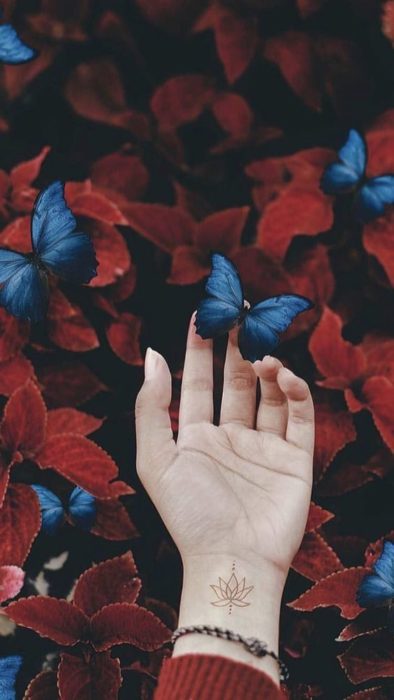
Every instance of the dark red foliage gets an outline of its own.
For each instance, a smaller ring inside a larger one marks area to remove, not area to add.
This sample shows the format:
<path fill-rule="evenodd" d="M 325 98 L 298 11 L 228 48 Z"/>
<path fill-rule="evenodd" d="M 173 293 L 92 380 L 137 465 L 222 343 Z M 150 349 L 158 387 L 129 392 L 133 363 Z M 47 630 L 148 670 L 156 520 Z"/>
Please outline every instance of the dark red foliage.
<path fill-rule="evenodd" d="M 36 596 L 21 599 L 7 606 L 6 613 L 9 618 L 18 624 L 36 631 L 40 636 L 49 638 L 62 646 L 71 647 L 78 645 L 79 655 L 62 654 L 58 670 L 58 685 L 62 699 L 71 700 L 76 697 L 93 698 L 95 692 L 101 692 L 100 697 L 115 698 L 121 683 L 120 665 L 118 660 L 111 657 L 107 651 L 116 645 L 127 644 L 144 651 L 152 651 L 161 647 L 169 638 L 170 631 L 151 611 L 135 603 L 141 584 L 132 555 L 129 553 L 115 559 L 106 561 L 86 571 L 79 579 L 76 585 L 72 602 L 44 596 Z M 47 680 L 40 677 L 35 680 L 38 689 L 43 682 L 45 688 Z"/>
<path fill-rule="evenodd" d="M 394 172 L 394 111 L 388 81 L 394 70 L 394 2 L 371 0 L 238 0 L 138 0 L 134 3 L 52 0 L 6 2 L 5 16 L 40 56 L 21 66 L 1 65 L 0 247 L 31 253 L 30 218 L 39 189 L 58 177 L 65 181 L 67 201 L 78 219 L 78 228 L 92 236 L 99 272 L 88 286 L 77 287 L 51 276 L 49 313 L 46 322 L 31 326 L 0 309 L 0 568 L 4 596 L 20 596 L 24 565 L 29 594 L 45 580 L 46 565 L 57 567 L 59 552 L 68 552 L 67 564 L 49 583 L 51 597 L 36 596 L 10 605 L 10 614 L 68 647 L 56 670 L 40 672 L 25 690 L 25 700 L 59 700 L 129 697 L 149 700 L 165 652 L 156 649 L 169 634 L 152 612 L 174 628 L 181 576 L 164 526 L 151 514 L 135 471 L 132 430 L 134 401 L 142 380 L 143 349 L 150 345 L 165 354 L 175 378 L 170 412 L 173 429 L 177 429 L 186 322 L 201 296 L 212 250 L 224 252 L 238 267 L 247 300 L 252 304 L 277 294 L 296 293 L 312 299 L 315 308 L 297 318 L 275 353 L 311 385 L 317 414 L 313 498 L 305 534 L 286 586 L 285 603 L 291 602 L 283 624 L 282 649 L 292 660 L 288 696 L 296 699 L 318 697 L 375 700 L 392 697 L 392 680 L 394 670 L 385 609 L 362 610 L 355 599 L 359 583 L 382 550 L 384 539 L 392 540 L 394 359 L 392 290 L 394 207 L 362 227 L 355 219 L 352 198 L 324 195 L 319 182 L 352 126 L 365 135 L 368 149 L 367 178 Z M 64 527 L 55 539 L 40 533 L 40 507 L 32 483 L 52 489 L 66 507 Z M 70 493 L 77 484 L 96 497 L 96 519 L 89 532 L 76 528 L 67 510 Z M 46 641 L 25 649 L 25 637 L 16 631 L 15 645 L 22 650 L 26 683 L 44 665 Z M 141 582 L 129 549 L 131 545 L 148 578 Z M 14 653 L 14 637 L 4 638 L 5 654 Z M 61 601 L 72 589 L 78 578 L 73 602 Z M 338 633 L 339 614 L 350 622 Z M 316 684 L 316 667 L 327 669 Z M 374 684 L 369 690 L 353 688 L 360 683 Z M 114 646 L 125 642 L 118 658 Z"/>
<path fill-rule="evenodd" d="M 293 602 L 288 605 L 296 610 L 311 611 L 321 607 L 335 606 L 339 608 L 341 612 L 341 616 L 347 619 L 353 619 L 360 613 L 362 609 L 356 601 L 356 593 L 359 585 L 368 570 L 361 568 L 351 568 L 342 570 L 318 581 L 313 587 L 309 589 Z"/>

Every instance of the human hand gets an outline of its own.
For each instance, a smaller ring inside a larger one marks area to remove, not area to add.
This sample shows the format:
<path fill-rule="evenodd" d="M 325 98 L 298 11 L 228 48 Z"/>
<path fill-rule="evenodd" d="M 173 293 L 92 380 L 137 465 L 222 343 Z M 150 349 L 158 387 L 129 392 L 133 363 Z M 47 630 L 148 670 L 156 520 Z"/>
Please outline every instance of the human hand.
<path fill-rule="evenodd" d="M 202 595 L 200 607 L 193 604 L 193 615 L 186 614 L 186 621 L 198 617 L 202 623 L 207 617 L 206 606 L 214 597 L 211 587 L 219 576 L 227 581 L 235 564 L 239 579 L 246 575 L 246 587 L 252 586 L 277 608 L 290 564 L 298 549 L 304 532 L 311 495 L 314 436 L 314 416 L 312 399 L 307 384 L 283 366 L 279 360 L 268 356 L 252 365 L 241 357 L 237 343 L 237 330 L 230 333 L 225 363 L 220 425 L 213 425 L 213 372 L 212 341 L 202 339 L 196 334 L 192 318 L 189 329 L 181 395 L 178 440 L 174 442 L 168 410 L 171 398 L 171 376 L 164 357 L 148 349 L 145 364 L 145 380 L 136 402 L 137 448 L 137 471 L 176 544 L 183 560 L 188 602 L 196 597 L 198 590 L 206 589 L 206 596 Z M 260 381 L 262 398 L 256 407 L 256 380 Z M 277 646 L 275 630 L 266 631 Z M 221 606 L 212 611 L 216 623 Z M 239 621 L 242 628 L 251 610 Z M 237 612 L 245 612 L 243 605 Z"/>
<path fill-rule="evenodd" d="M 283 367 L 279 360 L 268 356 L 253 365 L 241 359 L 236 340 L 236 330 L 231 334 L 226 357 L 220 426 L 213 425 L 213 388 L 212 343 L 199 337 L 190 323 L 181 395 L 178 441 L 174 443 L 168 411 L 171 398 L 171 375 L 163 357 L 149 349 L 146 358 L 146 378 L 136 403 L 137 433 L 137 467 L 140 477 L 180 551 L 183 560 L 197 556 L 225 554 L 272 565 L 286 574 L 303 536 L 310 501 L 314 436 L 313 405 L 309 390 L 305 382 Z M 262 395 L 256 418 L 256 377 L 260 379 Z"/>

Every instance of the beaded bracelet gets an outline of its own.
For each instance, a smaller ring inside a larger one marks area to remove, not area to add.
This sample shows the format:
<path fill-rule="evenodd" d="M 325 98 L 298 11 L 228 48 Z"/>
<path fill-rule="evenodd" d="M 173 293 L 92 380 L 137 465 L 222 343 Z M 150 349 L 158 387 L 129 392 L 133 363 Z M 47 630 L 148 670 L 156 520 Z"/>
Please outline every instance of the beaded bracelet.
<path fill-rule="evenodd" d="M 191 625 L 193 626 L 181 627 L 173 632 L 171 639 L 172 645 L 180 637 L 190 633 L 199 633 L 238 642 L 242 644 L 244 648 L 257 657 L 271 656 L 278 663 L 280 671 L 280 682 L 286 682 L 289 678 L 289 672 L 284 662 L 280 659 L 276 653 L 267 649 L 267 644 L 254 637 L 244 637 L 237 633 L 230 630 L 220 628 L 215 626 L 203 625 Z"/>

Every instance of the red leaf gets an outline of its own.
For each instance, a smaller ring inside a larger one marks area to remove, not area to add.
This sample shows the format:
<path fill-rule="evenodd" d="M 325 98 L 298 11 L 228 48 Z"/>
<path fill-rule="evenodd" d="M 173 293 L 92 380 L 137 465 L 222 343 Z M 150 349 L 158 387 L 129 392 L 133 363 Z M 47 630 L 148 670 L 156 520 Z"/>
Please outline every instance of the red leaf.
<path fill-rule="evenodd" d="M 322 508 L 321 506 L 317 505 L 313 502 L 311 502 L 309 510 L 308 518 L 305 530 L 306 533 L 311 532 L 318 529 L 327 522 L 334 518 L 334 514 Z"/>
<path fill-rule="evenodd" d="M 118 495 L 118 483 L 109 483 L 118 477 L 118 469 L 114 461 L 104 450 L 84 436 L 64 433 L 50 436 L 35 460 L 42 469 L 52 468 L 66 478 L 98 498 L 109 498 Z"/>
<path fill-rule="evenodd" d="M 146 140 L 149 136 L 149 124 L 146 116 L 141 113 L 128 109 L 125 95 L 118 71 L 114 63 L 107 59 L 102 58 L 92 60 L 87 63 L 81 63 L 71 74 L 65 88 L 66 97 L 75 111 L 84 118 L 105 123 L 110 125 L 128 129 L 138 137 Z"/>
<path fill-rule="evenodd" d="M 106 331 L 108 341 L 114 353 L 124 362 L 128 364 L 142 366 L 143 364 L 143 359 L 141 355 L 140 344 L 141 320 L 132 314 L 124 312 L 116 319 L 111 322 Z"/>
<path fill-rule="evenodd" d="M 68 183 L 65 189 L 66 199 L 73 212 L 77 216 L 86 217 L 104 223 L 115 225 L 126 225 L 127 221 L 116 204 L 109 199 L 106 195 L 101 192 L 92 189 L 90 181 L 82 183 Z"/>
<path fill-rule="evenodd" d="M 331 470 L 329 473 L 319 485 L 319 495 L 325 497 L 340 496 L 353 490 L 359 488 L 372 480 L 372 475 L 367 473 L 360 464 L 346 464 L 337 469 Z"/>
<path fill-rule="evenodd" d="M 331 228 L 333 221 L 333 213 L 330 199 L 319 190 L 312 191 L 290 188 L 277 199 L 267 205 L 258 226 L 257 243 L 265 253 L 280 260 L 284 258 L 293 238 L 298 235 L 314 236 Z"/>
<path fill-rule="evenodd" d="M 93 645 L 97 651 L 104 651 L 116 645 L 126 643 L 146 651 L 152 651 L 161 647 L 164 642 L 169 640 L 171 632 L 154 614 L 142 607 L 135 604 L 123 603 L 114 603 L 103 608 L 91 618 L 91 636 Z"/>
<path fill-rule="evenodd" d="M 32 459 L 43 443 L 45 436 L 47 414 L 45 405 L 37 385 L 33 382 L 29 381 L 13 393 L 9 399 L 4 409 L 3 418 L 0 427 L 0 433 L 4 447 L 13 455 L 17 450 L 25 457 Z"/>
<path fill-rule="evenodd" d="M 258 39 L 258 30 L 256 22 L 252 18 L 243 16 L 215 2 L 202 17 L 194 28 L 195 31 L 201 31 L 212 28 L 215 34 L 216 48 L 227 79 L 229 83 L 235 82 L 244 72 L 253 58 L 256 50 Z"/>
<path fill-rule="evenodd" d="M 336 409 L 328 403 L 316 403 L 316 434 L 314 463 L 315 479 L 320 480 L 339 451 L 343 449 L 347 444 L 356 440 L 357 435 L 353 423 L 352 416 L 346 411 Z"/>
<path fill-rule="evenodd" d="M 195 223 L 191 216 L 184 210 L 178 207 L 171 207 L 159 204 L 153 204 L 131 203 L 126 207 L 125 212 L 130 226 L 153 243 L 166 252 L 171 252 L 180 245 L 185 245 L 192 244 L 195 231 Z"/>
<path fill-rule="evenodd" d="M 6 611 L 7 616 L 17 624 L 33 630 L 41 636 L 48 638 L 61 645 L 72 646 L 76 644 L 82 639 L 86 638 L 88 627 L 88 619 L 83 612 L 65 600 L 53 598 L 46 596 L 34 596 L 27 598 L 21 599 L 7 606 Z"/>
<path fill-rule="evenodd" d="M 106 294 L 109 296 L 110 301 L 117 303 L 124 301 L 132 295 L 135 289 L 136 283 L 136 267 L 132 264 L 127 272 L 117 281 L 106 290 Z"/>
<path fill-rule="evenodd" d="M 386 0 L 383 5 L 382 22 L 382 29 L 383 33 L 389 41 L 394 42 L 394 4 L 393 0 Z"/>
<path fill-rule="evenodd" d="M 245 296 L 250 303 L 255 303 L 265 298 L 291 291 L 292 285 L 289 277 L 287 273 L 279 262 L 266 256 L 261 249 L 254 246 L 242 247 L 232 255 L 232 260 L 236 265 L 245 288 Z"/>
<path fill-rule="evenodd" d="M 117 700 L 122 681 L 119 659 L 111 658 L 110 653 L 96 654 L 83 658 L 62 653 L 58 671 L 58 683 L 61 700 L 89 700 L 102 698 L 106 700 Z"/>
<path fill-rule="evenodd" d="M 29 684 L 24 695 L 23 700 L 59 700 L 59 695 L 57 685 L 57 675 L 55 671 L 41 671 Z"/>
<path fill-rule="evenodd" d="M 103 287 L 116 282 L 121 279 L 130 268 L 131 264 L 131 258 L 124 238 L 121 234 L 114 226 L 96 221 L 91 225 L 87 227 L 91 234 L 98 263 L 97 274 L 88 285 L 91 287 Z"/>
<path fill-rule="evenodd" d="M 2 82 L 3 88 L 7 95 L 10 102 L 19 97 L 27 86 L 38 76 L 50 66 L 56 54 L 56 48 L 47 46 L 41 48 L 38 56 L 33 60 L 17 66 L 4 64 L 2 67 Z"/>
<path fill-rule="evenodd" d="M 288 31 L 280 35 L 271 38 L 266 41 L 264 52 L 265 58 L 276 64 L 286 81 L 299 98 L 311 109 L 320 111 L 322 106 L 322 92 L 321 77 L 318 70 L 313 39 L 306 34 L 295 31 Z"/>
<path fill-rule="evenodd" d="M 179 246 L 174 250 L 170 277 L 168 281 L 174 284 L 194 284 L 208 274 L 211 266 L 210 255 L 213 250 L 229 255 L 239 248 L 243 229 L 250 210 L 249 207 L 239 207 L 213 213 L 195 226 L 194 235 L 194 244 Z"/>
<path fill-rule="evenodd" d="M 137 576 L 138 572 L 131 551 L 120 556 L 100 563 L 84 572 L 78 580 L 74 592 L 74 603 L 90 617 L 102 608 L 115 603 L 135 603 L 141 588 L 141 581 Z"/>
<path fill-rule="evenodd" d="M 394 222 L 394 210 L 389 209 L 384 217 L 380 217 L 369 223 L 363 228 L 363 244 L 368 253 L 376 257 L 384 269 L 387 276 L 391 284 L 394 285 L 394 253 L 392 243 L 392 234 Z"/>
<path fill-rule="evenodd" d="M 298 259 L 297 264 L 289 267 L 293 291 L 312 300 L 316 307 L 316 315 L 320 314 L 320 310 L 331 298 L 334 292 L 335 286 L 335 280 L 331 268 L 326 246 L 318 245 L 312 249 L 307 251 Z M 310 325 L 313 319 L 311 314 L 303 314 L 296 319 Z"/>
<path fill-rule="evenodd" d="M 221 153 L 231 148 L 237 147 L 250 137 L 254 117 L 253 113 L 245 99 L 236 93 L 226 92 L 218 95 L 212 106 L 212 111 L 221 128 L 229 135 L 210 150 L 214 153 Z"/>
<path fill-rule="evenodd" d="M 0 394 L 7 396 L 9 396 L 21 386 L 25 384 L 30 379 L 35 379 L 33 366 L 29 360 L 21 354 L 19 354 L 10 359 L 0 363 Z"/>
<path fill-rule="evenodd" d="M 365 635 L 355 640 L 347 649 L 344 653 L 338 656 L 339 661 L 346 675 L 351 682 L 355 684 L 359 684 L 372 678 L 394 677 L 394 640 L 392 634 L 387 630 L 379 630 L 369 635 Z"/>
<path fill-rule="evenodd" d="M 114 541 L 137 538 L 139 534 L 126 509 L 122 503 L 118 500 L 106 500 L 104 501 L 96 501 L 96 517 L 95 522 L 91 530 L 92 533 L 109 540 L 114 540 Z"/>
<path fill-rule="evenodd" d="M 315 532 L 310 532 L 305 534 L 300 548 L 291 565 L 293 569 L 305 577 L 313 581 L 318 581 L 336 571 L 344 568 L 337 555 L 320 534 Z"/>
<path fill-rule="evenodd" d="M 41 523 L 40 509 L 38 499 L 35 493 L 29 486 L 22 484 L 10 484 L 3 505 L 0 511 L 0 565 L 13 565 L 22 566 L 30 550 L 32 543 L 39 531 Z"/>
<path fill-rule="evenodd" d="M 375 687 L 362 690 L 347 696 L 345 700 L 391 700 L 390 696 L 391 692 L 389 688 L 385 688 L 381 686 Z"/>
<path fill-rule="evenodd" d="M 341 612 L 341 617 L 348 619 L 354 619 L 362 610 L 356 600 L 356 594 L 359 586 L 367 571 L 365 568 L 360 567 L 356 568 L 349 568 L 332 574 L 318 582 L 294 601 L 288 604 L 288 605 L 296 610 L 307 611 L 312 611 L 320 607 L 325 607 L 334 606 L 339 608 Z"/>
<path fill-rule="evenodd" d="M 337 638 L 337 641 L 349 641 L 366 634 L 369 634 L 384 626 L 387 620 L 387 610 L 383 608 L 379 610 L 374 608 L 366 610 L 359 615 L 357 619 L 346 625 L 342 630 L 340 634 Z M 384 615 L 384 619 L 383 616 L 379 624 L 377 616 L 381 611 Z"/>
<path fill-rule="evenodd" d="M 79 307 L 71 304 L 59 290 L 55 290 L 50 299 L 48 314 L 48 334 L 51 340 L 60 348 L 74 352 L 86 352 L 99 347 L 99 341 L 95 331 Z"/>
<path fill-rule="evenodd" d="M 94 163 L 91 169 L 91 176 L 93 184 L 109 194 L 110 198 L 117 203 L 120 207 L 126 202 L 140 199 L 143 195 L 149 182 L 149 174 L 147 169 L 138 155 L 121 151 L 120 152 L 108 154 Z"/>
<path fill-rule="evenodd" d="M 329 98 L 335 111 L 342 119 L 351 120 L 357 118 L 359 104 L 367 104 L 373 97 L 374 82 L 371 75 L 369 63 L 361 46 L 355 42 L 325 34 L 321 34 L 315 38 L 316 64 L 321 66 L 322 79 L 324 83 L 325 91 Z"/>
<path fill-rule="evenodd" d="M 341 389 L 345 388 L 363 373 L 366 367 L 366 358 L 361 348 L 353 345 L 342 337 L 342 319 L 328 307 L 326 307 L 318 324 L 311 335 L 309 343 L 309 350 L 318 369 L 328 380 L 321 383 L 324 387 Z"/>
<path fill-rule="evenodd" d="M 167 281 L 172 284 L 181 285 L 187 285 L 196 283 L 209 274 L 210 268 L 209 256 L 202 254 L 200 250 L 194 246 L 179 246 L 174 252 L 172 258 L 171 272 Z"/>
<path fill-rule="evenodd" d="M 74 406 L 79 405 L 87 401 L 102 391 L 106 391 L 107 387 L 84 365 L 78 361 L 74 361 L 51 365 L 46 365 L 37 371 L 40 382 L 43 386 L 43 391 L 47 404 L 51 406 Z"/>
<path fill-rule="evenodd" d="M 209 77 L 199 74 L 188 74 L 171 78 L 157 88 L 151 100 L 151 109 L 159 124 L 160 131 L 173 131 L 183 125 L 195 120 L 212 101 L 215 95 L 215 90 Z"/>
<path fill-rule="evenodd" d="M 327 1 L 328 0 L 297 0 L 297 4 L 298 10 L 302 18 L 306 18 L 320 10 Z"/>
<path fill-rule="evenodd" d="M 13 463 L 9 461 L 6 457 L 0 453 L 0 509 L 3 504 L 5 496 L 8 486 L 10 478 L 10 474 Z"/>
<path fill-rule="evenodd" d="M 60 408 L 49 411 L 47 417 L 47 437 L 57 434 L 64 433 L 72 433 L 86 436 L 94 432 L 100 428 L 104 420 L 72 408 Z"/>
<path fill-rule="evenodd" d="M 229 254 L 240 246 L 242 233 L 250 211 L 249 207 L 238 207 L 217 212 L 205 218 L 198 226 L 195 235 L 194 240 L 196 247 L 200 249 L 207 254 L 213 251 L 218 251 L 225 254 Z"/>
<path fill-rule="evenodd" d="M 19 217 L 7 225 L 1 232 L 1 244 L 13 249 L 18 252 L 27 253 L 31 253 L 32 249 L 31 244 L 31 235 L 30 231 L 31 221 L 31 216 L 25 216 L 23 217 Z"/>
<path fill-rule="evenodd" d="M 382 335 L 368 334 L 363 340 L 361 346 L 366 356 L 367 366 L 367 374 L 371 376 L 385 376 L 394 384 L 394 338 Z"/>
<path fill-rule="evenodd" d="M 20 591 L 24 583 L 25 574 L 23 570 L 16 566 L 0 566 L 0 603 L 15 597 Z"/>
<path fill-rule="evenodd" d="M 37 189 L 32 187 L 32 183 L 36 180 L 40 172 L 42 164 L 50 151 L 50 146 L 45 146 L 36 157 L 31 160 L 23 162 L 17 165 L 11 170 L 10 175 L 11 183 L 13 188 L 12 197 L 12 203 L 13 207 L 16 211 L 26 213 L 31 211 L 33 205 L 37 195 Z"/>
<path fill-rule="evenodd" d="M 323 172 L 327 165 L 335 160 L 335 153 L 329 149 L 318 147 L 299 151 L 294 154 L 267 158 L 250 163 L 245 170 L 246 174 L 258 183 L 253 189 L 253 198 L 258 209 L 263 210 L 266 204 L 279 196 L 282 192 L 294 187 L 298 189 L 318 190 Z"/>
<path fill-rule="evenodd" d="M 4 308 L 0 307 L 0 362 L 6 361 L 18 353 L 28 341 L 29 335 L 29 323 L 26 321 L 22 321 L 12 316 L 6 312 Z"/>
<path fill-rule="evenodd" d="M 394 386 L 386 377 L 378 376 L 367 379 L 362 388 L 362 395 L 365 402 L 365 406 L 371 411 L 374 422 L 381 436 L 388 447 L 394 451 L 394 430 L 392 409 L 394 404 Z"/>

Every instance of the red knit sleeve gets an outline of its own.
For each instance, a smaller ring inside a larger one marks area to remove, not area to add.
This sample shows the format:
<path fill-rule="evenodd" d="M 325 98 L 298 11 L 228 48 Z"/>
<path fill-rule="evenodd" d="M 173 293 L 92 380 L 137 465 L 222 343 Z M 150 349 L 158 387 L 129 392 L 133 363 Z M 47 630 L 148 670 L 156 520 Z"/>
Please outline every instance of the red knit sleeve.
<path fill-rule="evenodd" d="M 243 663 L 234 661 L 221 656 L 198 654 L 186 654 L 181 656 L 164 661 L 155 695 L 153 700 L 233 700 L 238 697 L 244 700 L 283 700 L 284 696 L 278 686 L 266 674 Z"/>

